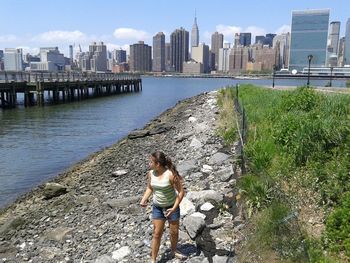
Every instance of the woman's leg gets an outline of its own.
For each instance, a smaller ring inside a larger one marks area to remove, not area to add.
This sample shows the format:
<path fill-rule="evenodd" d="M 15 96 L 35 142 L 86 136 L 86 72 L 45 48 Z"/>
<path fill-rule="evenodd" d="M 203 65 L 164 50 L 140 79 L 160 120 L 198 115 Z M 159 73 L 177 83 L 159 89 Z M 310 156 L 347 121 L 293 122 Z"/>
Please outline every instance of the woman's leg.
<path fill-rule="evenodd" d="M 178 241 L 179 224 L 179 220 L 175 220 L 173 221 L 169 221 L 170 233 L 171 249 L 173 254 L 176 250 L 176 249 Z"/>
<path fill-rule="evenodd" d="M 155 261 L 157 257 L 160 245 L 161 239 L 163 233 L 165 222 L 165 220 L 158 219 L 154 219 L 153 221 L 154 227 L 152 245 L 152 260 Z"/>

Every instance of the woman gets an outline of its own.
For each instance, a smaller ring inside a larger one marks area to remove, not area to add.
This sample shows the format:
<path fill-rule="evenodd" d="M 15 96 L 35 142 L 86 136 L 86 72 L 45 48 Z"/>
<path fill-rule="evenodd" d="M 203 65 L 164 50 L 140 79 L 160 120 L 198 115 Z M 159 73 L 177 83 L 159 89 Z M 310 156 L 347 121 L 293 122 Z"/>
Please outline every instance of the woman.
<path fill-rule="evenodd" d="M 151 258 L 152 258 L 152 262 L 156 262 L 165 223 L 167 219 L 169 223 L 171 247 L 172 255 L 179 258 L 184 258 L 184 256 L 176 250 L 178 240 L 178 236 L 180 213 L 179 205 L 184 195 L 184 189 L 182 183 L 182 179 L 172 162 L 170 158 L 165 156 L 163 152 L 158 151 L 151 154 L 149 164 L 150 170 L 148 173 L 147 187 L 139 205 L 146 208 L 149 197 L 153 192 L 153 201 L 152 216 L 154 228 L 153 234 Z"/>

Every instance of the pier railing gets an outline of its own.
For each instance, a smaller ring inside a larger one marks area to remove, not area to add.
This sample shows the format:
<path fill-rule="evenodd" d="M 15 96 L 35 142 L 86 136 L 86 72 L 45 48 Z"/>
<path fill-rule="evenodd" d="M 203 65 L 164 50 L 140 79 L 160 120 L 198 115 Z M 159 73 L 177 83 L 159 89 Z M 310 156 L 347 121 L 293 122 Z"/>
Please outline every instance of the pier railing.
<path fill-rule="evenodd" d="M 83 72 L 62 72 L 58 73 L 48 72 L 18 72 L 4 71 L 0 71 L 0 83 L 19 82 L 49 82 L 84 81 L 121 80 L 129 80 L 140 79 L 140 75 L 136 74 L 126 73 L 105 73 Z"/>
<path fill-rule="evenodd" d="M 46 101 L 53 103 L 68 102 L 94 97 L 125 93 L 138 92 L 142 90 L 142 84 L 140 74 L 125 74 L 103 73 L 85 73 L 68 72 L 64 73 L 30 72 L 6 72 L 0 72 L 0 108 L 14 108 L 17 104 L 17 93 L 24 93 L 24 106 L 29 106 L 36 105 L 43 106 Z"/>

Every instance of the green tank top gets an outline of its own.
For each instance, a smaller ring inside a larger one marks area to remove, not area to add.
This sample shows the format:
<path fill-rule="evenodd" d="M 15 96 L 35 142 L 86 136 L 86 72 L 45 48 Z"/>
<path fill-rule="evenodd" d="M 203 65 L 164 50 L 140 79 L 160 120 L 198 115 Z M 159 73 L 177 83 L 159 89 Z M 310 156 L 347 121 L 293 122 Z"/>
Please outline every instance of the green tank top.
<path fill-rule="evenodd" d="M 168 207 L 172 206 L 175 202 L 176 197 L 176 193 L 174 188 L 171 184 L 169 177 L 171 173 L 171 171 L 170 170 L 166 170 L 163 174 L 161 180 L 159 180 L 159 178 L 154 170 L 151 170 L 151 186 L 153 189 L 153 202 L 156 206 L 163 207 Z"/>

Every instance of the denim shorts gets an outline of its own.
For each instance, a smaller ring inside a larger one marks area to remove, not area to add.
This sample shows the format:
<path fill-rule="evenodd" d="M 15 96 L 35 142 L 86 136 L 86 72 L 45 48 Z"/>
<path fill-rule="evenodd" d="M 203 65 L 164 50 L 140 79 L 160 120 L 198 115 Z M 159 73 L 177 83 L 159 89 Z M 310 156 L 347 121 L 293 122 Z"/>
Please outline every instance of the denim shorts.
<path fill-rule="evenodd" d="M 175 221 L 180 219 L 180 209 L 179 207 L 169 216 L 171 217 L 165 218 L 166 210 L 171 208 L 174 206 L 167 207 L 165 208 L 154 205 L 153 204 L 152 215 L 152 219 L 157 219 L 164 220 Z"/>

